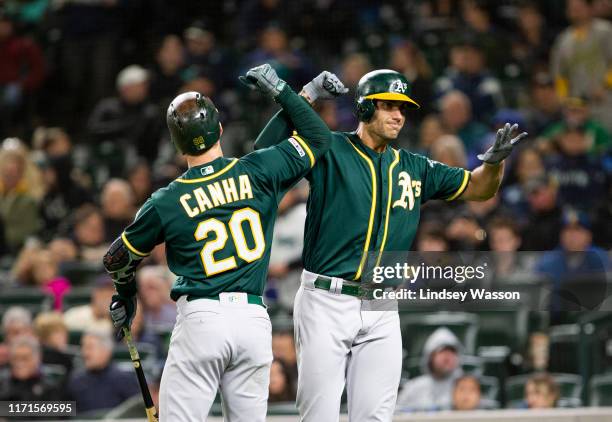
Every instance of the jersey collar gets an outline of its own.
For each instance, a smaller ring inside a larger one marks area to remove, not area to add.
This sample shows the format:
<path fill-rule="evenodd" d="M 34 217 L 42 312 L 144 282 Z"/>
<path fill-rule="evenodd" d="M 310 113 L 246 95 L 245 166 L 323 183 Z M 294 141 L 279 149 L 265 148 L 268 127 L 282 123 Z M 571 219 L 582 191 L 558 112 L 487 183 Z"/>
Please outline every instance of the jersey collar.
<path fill-rule="evenodd" d="M 214 160 L 205 164 L 189 168 L 180 178 L 176 179 L 177 182 L 184 183 L 191 183 L 202 182 L 213 179 L 223 174 L 232 168 L 239 160 L 235 158 L 231 158 L 219 157 Z"/>
<path fill-rule="evenodd" d="M 372 159 L 379 159 L 387 156 L 391 158 L 394 158 L 391 145 L 388 144 L 384 151 L 381 153 L 375 151 L 369 147 L 364 144 L 355 131 L 348 133 L 348 136 L 351 141 Z"/>

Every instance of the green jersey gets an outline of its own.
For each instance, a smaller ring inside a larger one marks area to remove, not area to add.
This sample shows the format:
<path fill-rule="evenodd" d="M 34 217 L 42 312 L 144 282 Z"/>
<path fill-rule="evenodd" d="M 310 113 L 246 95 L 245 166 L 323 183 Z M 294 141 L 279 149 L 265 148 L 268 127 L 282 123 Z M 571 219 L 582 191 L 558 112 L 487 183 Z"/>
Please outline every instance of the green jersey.
<path fill-rule="evenodd" d="M 278 99 L 291 114 L 304 137 L 294 135 L 273 147 L 253 152 L 240 159 L 218 158 L 203 165 L 193 167 L 167 186 L 155 192 L 140 209 L 134 221 L 122 234 L 123 243 L 135 254 L 145 257 L 158 243 L 165 242 L 167 260 L 169 269 L 178 276 L 170 294 L 175 301 L 182 295 L 213 297 L 222 292 L 243 292 L 256 295 L 262 295 L 266 279 L 272 238 L 278 203 L 286 191 L 315 165 L 315 160 L 329 149 L 330 133 L 318 116 L 288 87 L 281 94 Z"/>
<path fill-rule="evenodd" d="M 379 262 L 384 251 L 408 251 L 416 234 L 420 215 L 420 206 L 428 200 L 435 199 L 453 200 L 461 195 L 469 183 L 470 172 L 461 168 L 453 168 L 420 155 L 388 147 L 383 153 L 378 153 L 364 145 L 355 133 L 332 132 L 333 137 L 330 151 L 319 160 L 307 176 L 311 189 L 307 207 L 308 211 L 306 222 L 303 255 L 304 266 L 308 271 L 332 277 L 360 280 L 365 269 Z M 257 147 L 269 145 L 269 141 L 290 130 L 282 114 L 278 114 L 266 127 L 257 142 Z M 376 257 L 376 263 L 366 261 L 372 256 Z"/>

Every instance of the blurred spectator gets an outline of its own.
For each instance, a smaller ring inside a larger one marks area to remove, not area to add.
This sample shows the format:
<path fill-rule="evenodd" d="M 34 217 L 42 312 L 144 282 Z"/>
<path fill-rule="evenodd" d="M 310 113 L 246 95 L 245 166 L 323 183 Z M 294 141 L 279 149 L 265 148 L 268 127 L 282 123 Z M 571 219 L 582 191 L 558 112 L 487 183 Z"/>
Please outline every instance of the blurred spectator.
<path fill-rule="evenodd" d="M 44 222 L 42 237 L 46 240 L 51 240 L 57 233 L 60 223 L 68 217 L 71 211 L 85 203 L 93 201 L 92 195 L 86 187 L 84 181 L 84 175 L 80 174 L 74 166 L 72 156 L 73 152 L 72 143 L 69 135 L 61 128 L 50 128 L 40 127 L 33 134 L 33 144 L 35 151 L 42 154 L 37 163 L 40 169 L 45 192 L 42 201 L 45 206 L 41 208 L 41 215 Z"/>
<path fill-rule="evenodd" d="M 561 228 L 561 221 L 562 213 L 557 200 L 557 195 L 558 189 L 557 185 L 552 179 L 547 176 L 540 176 L 527 181 L 524 188 L 529 206 L 529 216 L 527 224 L 523 231 L 523 250 L 530 251 L 544 251 L 554 249 L 558 242 L 558 234 Z"/>
<path fill-rule="evenodd" d="M 84 334 L 81 340 L 81 353 L 83 358 L 84 368 L 74 373 L 68 384 L 67 391 L 70 398 L 76 401 L 77 411 L 80 413 L 113 408 L 129 398 L 139 393 L 139 388 L 133 373 L 119 370 L 111 361 L 113 346 L 113 341 L 110 333 L 91 330 Z"/>
<path fill-rule="evenodd" d="M 605 298 L 607 288 L 605 277 L 611 266 L 606 251 L 592 245 L 592 235 L 590 222 L 588 217 L 585 213 L 568 210 L 564 214 L 559 244 L 557 248 L 542 255 L 536 266 L 536 272 L 546 276 L 552 283 L 552 292 L 550 300 L 551 324 L 566 323 L 565 311 L 597 308 Z"/>
<path fill-rule="evenodd" d="M 553 78 L 548 72 L 538 71 L 532 76 L 530 87 L 530 100 L 525 112 L 527 117 L 529 132 L 532 136 L 537 137 L 551 124 L 558 121 L 562 118 L 561 109 L 561 101 L 555 89 Z"/>
<path fill-rule="evenodd" d="M 129 169 L 127 179 L 134 196 L 134 205 L 138 207 L 142 206 L 147 199 L 149 198 L 153 191 L 153 187 L 151 170 L 151 166 L 144 160 L 141 160 Z"/>
<path fill-rule="evenodd" d="M 100 265 L 103 256 L 106 252 L 109 244 L 105 240 L 106 235 L 104 218 L 100 210 L 93 205 L 89 204 L 85 204 L 79 208 L 74 212 L 73 219 L 74 225 L 72 231 L 72 237 L 79 251 L 79 257 L 81 261 L 92 263 Z"/>
<path fill-rule="evenodd" d="M 565 277 L 579 276 L 588 273 L 598 272 L 603 273 L 609 268 L 608 259 L 604 250 L 592 245 L 592 236 L 590 219 L 586 213 L 569 210 L 563 214 L 563 224 L 559 239 L 559 246 L 557 250 L 550 251 L 543 255 L 537 269 L 539 272 L 551 275 L 555 279 L 559 280 Z M 585 254 L 578 254 L 581 252 L 588 252 Z"/>
<path fill-rule="evenodd" d="M 558 184 L 560 201 L 564 205 L 569 205 L 589 212 L 604 198 L 606 177 L 604 170 L 599 159 L 588 155 L 589 145 L 589 137 L 584 128 L 573 128 L 560 133 L 556 139 L 559 153 L 548 156 L 546 162 L 547 168 L 550 175 Z"/>
<path fill-rule="evenodd" d="M 456 90 L 464 93 L 470 100 L 474 119 L 484 123 L 494 114 L 496 110 L 504 105 L 504 101 L 500 83 L 486 68 L 486 60 L 482 50 L 475 40 L 465 37 L 450 49 L 450 65 L 445 74 L 435 81 L 435 93 L 438 98 L 443 97 L 447 94 Z"/>
<path fill-rule="evenodd" d="M 606 152 L 612 144 L 612 139 L 606 129 L 596 121 L 590 117 L 590 109 L 588 101 L 583 98 L 575 98 L 569 97 L 564 100 L 563 115 L 562 120 L 556 122 L 547 127 L 541 136 L 547 140 L 553 140 L 569 130 L 576 129 L 584 131 L 586 135 L 588 144 L 588 151 L 593 155 L 599 155 Z"/>
<path fill-rule="evenodd" d="M 269 403 L 280 402 L 294 402 L 296 398 L 296 394 L 292 377 L 291 372 L 286 363 L 281 360 L 274 359 L 271 365 L 270 372 L 269 394 L 268 401 Z"/>
<path fill-rule="evenodd" d="M 159 105 L 160 108 L 165 108 L 177 94 L 183 82 L 181 73 L 184 67 L 185 61 L 185 52 L 183 44 L 180 38 L 176 35 L 166 35 L 162 40 L 155 57 L 155 63 L 153 68 L 150 72 L 151 76 L 151 84 L 150 88 L 152 101 Z"/>
<path fill-rule="evenodd" d="M 344 58 L 341 64 L 341 68 L 339 76 L 349 91 L 348 95 L 341 96 L 335 100 L 338 105 L 339 126 L 340 130 L 352 130 L 356 123 L 356 118 L 354 114 L 354 96 L 355 90 L 360 79 L 367 73 L 374 69 L 368 57 L 362 53 L 351 53 Z"/>
<path fill-rule="evenodd" d="M 275 23 L 267 26 L 261 32 L 257 48 L 247 56 L 244 67 L 249 68 L 264 63 L 270 63 L 274 68 L 280 77 L 292 86 L 301 86 L 308 82 L 315 75 L 308 59 L 300 52 L 291 48 L 286 31 Z"/>
<path fill-rule="evenodd" d="M 297 359 L 293 333 L 289 330 L 280 330 L 273 332 L 272 343 L 273 359 L 281 361 L 285 364 L 285 368 L 283 368 L 289 372 L 289 379 L 297 383 Z"/>
<path fill-rule="evenodd" d="M 508 48 L 506 37 L 499 29 L 494 26 L 489 2 L 485 0 L 466 0 L 461 2 L 462 10 L 462 17 L 467 27 L 463 31 L 467 30 L 472 38 L 478 39 L 478 41 L 486 58 L 486 62 L 497 72 L 500 73 L 509 58 L 506 55 Z"/>
<path fill-rule="evenodd" d="M 106 165 L 106 169 L 99 170 L 108 173 L 100 175 L 96 178 L 97 183 L 104 182 L 106 177 L 115 177 L 122 176 L 126 166 L 130 161 L 130 146 L 134 147 L 137 154 L 152 163 L 156 158 L 163 127 L 163 121 L 159 109 L 151 100 L 149 94 L 149 76 L 146 70 L 137 65 L 132 65 L 125 68 L 117 75 L 116 84 L 118 96 L 103 99 L 97 104 L 88 120 L 88 130 L 94 144 L 94 155 L 96 159 L 96 165 Z"/>
<path fill-rule="evenodd" d="M 445 232 L 447 238 L 451 246 L 451 250 L 478 250 L 485 239 L 486 234 L 480 223 L 478 217 L 468 210 L 465 210 L 454 217 L 446 227 Z M 496 206 L 495 197 L 485 201 Z M 489 204 L 483 205 L 485 207 Z"/>
<path fill-rule="evenodd" d="M 424 118 L 419 129 L 419 151 L 425 154 L 428 154 L 431 147 L 436 140 L 446 133 L 445 132 L 440 118 L 435 114 L 430 114 Z"/>
<path fill-rule="evenodd" d="M 82 331 L 93 329 L 100 332 L 113 333 L 113 327 L 109 313 L 109 307 L 112 297 L 115 292 L 114 285 L 111 278 L 106 275 L 101 275 L 95 282 L 91 295 L 91 304 L 78 306 L 68 309 L 64 314 L 64 321 L 69 330 Z"/>
<path fill-rule="evenodd" d="M 58 400 L 61 398 L 61 391 L 58 385 L 49 378 L 44 376 L 41 369 L 41 352 L 39 343 L 33 336 L 20 336 L 12 341 L 10 347 L 10 371 L 0 378 L 0 400 L 29 401 L 33 401 L 37 400 L 41 401 Z"/>
<path fill-rule="evenodd" d="M 542 373 L 535 375 L 528 380 L 525 386 L 525 400 L 528 408 L 533 409 L 538 409 L 553 408 L 555 407 L 560 395 L 559 387 L 555 380 L 548 374 Z"/>
<path fill-rule="evenodd" d="M 278 216 L 274 228 L 274 234 L 268 272 L 268 278 L 269 282 L 268 289 L 272 289 L 276 292 L 279 305 L 290 311 L 293 307 L 293 299 L 300 285 L 302 247 L 303 247 L 304 224 L 306 216 L 306 206 L 302 201 L 300 184 L 287 192 L 279 204 L 278 209 Z"/>
<path fill-rule="evenodd" d="M 88 1 L 60 1 L 52 2 L 52 15 L 59 24 L 60 43 L 58 76 L 62 87 L 62 94 L 58 104 L 69 129 L 80 128 L 80 121 L 85 118 L 84 111 L 88 111 L 93 104 L 112 92 L 112 80 L 118 61 L 117 47 L 123 21 L 118 19 L 122 3 L 118 0 L 90 0 Z"/>
<path fill-rule="evenodd" d="M 287 4 L 281 0 L 246 0 L 241 8 L 238 17 L 239 39 L 244 40 L 245 48 L 253 45 L 253 36 L 259 34 L 263 29 L 276 22 L 286 21 L 288 17 Z"/>
<path fill-rule="evenodd" d="M 480 408 L 481 394 L 481 388 L 479 380 L 475 376 L 469 375 L 464 375 L 457 379 L 455 383 L 452 395 L 453 396 L 452 405 L 453 410 L 463 411 L 476 410 Z"/>
<path fill-rule="evenodd" d="M 515 61 L 522 69 L 523 73 L 528 73 L 537 66 L 544 63 L 548 63 L 548 59 L 550 46 L 554 41 L 554 35 L 551 30 L 550 26 L 546 25 L 546 19 L 542 12 L 538 3 L 526 0 L 522 2 L 518 5 L 518 14 L 516 23 L 518 31 L 512 41 L 512 56 Z"/>
<path fill-rule="evenodd" d="M 30 311 L 23 307 L 19 306 L 12 306 L 7 309 L 2 318 L 2 325 L 3 343 L 0 343 L 0 367 L 4 366 L 9 361 L 9 348 L 12 342 L 17 338 L 21 336 L 31 336 L 33 332 L 32 323 L 32 317 Z"/>
<path fill-rule="evenodd" d="M 171 282 L 168 270 L 160 266 L 146 266 L 139 270 L 137 277 L 139 298 L 143 314 L 145 330 L 151 330 L 153 334 L 159 331 L 171 331 L 176 320 L 176 305 L 170 298 L 170 292 Z"/>
<path fill-rule="evenodd" d="M 12 306 L 7 309 L 2 318 L 3 339 L 6 343 L 10 343 L 15 338 L 24 335 L 32 335 L 32 317 L 30 311 L 21 306 Z"/>
<path fill-rule="evenodd" d="M 120 236 L 124 228 L 128 226 L 132 221 L 135 215 L 134 198 L 133 192 L 129 183 L 122 179 L 115 178 L 109 180 L 102 189 L 101 198 L 102 213 L 104 217 L 105 238 L 106 242 L 110 243 Z"/>
<path fill-rule="evenodd" d="M 26 178 L 27 159 L 24 152 L 14 148 L 7 148 L 3 147 L 0 151 L 0 219 L 4 226 L 5 241 L 9 251 L 15 254 L 23 244 L 28 237 L 36 234 L 42 225 L 39 216 L 39 205 Z"/>
<path fill-rule="evenodd" d="M 73 369 L 73 359 L 71 355 L 66 352 L 68 344 L 68 330 L 64 322 L 62 314 L 58 312 L 45 312 L 40 314 L 35 318 L 34 325 L 34 329 L 42 347 L 42 364 L 60 365 L 65 369 L 67 377 Z"/>
<path fill-rule="evenodd" d="M 612 51 L 609 40 L 612 39 L 612 23 L 593 17 L 593 0 L 568 0 L 566 6 L 567 17 L 571 23 L 570 27 L 564 30 L 557 38 L 551 53 L 551 60 L 552 72 L 555 78 L 557 90 L 561 97 L 586 97 L 592 105 L 593 116 L 612 132 L 612 121 L 609 117 L 612 112 Z"/>
<path fill-rule="evenodd" d="M 473 155 L 478 152 L 479 143 L 488 132 L 486 126 L 476 121 L 472 120 L 472 112 L 470 98 L 463 93 L 455 90 L 446 93 L 439 101 L 442 123 L 444 128 L 447 132 L 458 136 L 463 142 L 468 154 Z"/>
<path fill-rule="evenodd" d="M 16 35 L 13 20 L 4 9 L 0 7 L 0 134 L 15 133 L 16 127 L 27 125 L 31 116 L 31 110 L 33 96 L 42 83 L 45 73 L 45 65 L 41 48 L 31 39 Z"/>
<path fill-rule="evenodd" d="M 514 161 L 513 172 L 510 178 L 513 182 L 502 189 L 500 194 L 503 205 L 522 223 L 525 222 L 529 208 L 525 191 L 526 184 L 531 180 L 545 175 L 545 167 L 540 153 L 534 148 L 527 147 L 518 151 Z"/>
<path fill-rule="evenodd" d="M 441 327 L 432 333 L 425 343 L 422 358 L 422 375 L 405 383 L 402 387 L 398 396 L 397 405 L 398 410 L 451 410 L 453 388 L 456 379 L 462 375 L 459 354 L 461 350 L 461 344 L 455 335 L 446 327 Z"/>
<path fill-rule="evenodd" d="M 391 47 L 391 51 L 390 68 L 405 75 L 411 84 L 411 97 L 416 99 L 420 106 L 420 108 L 411 112 L 411 118 L 416 123 L 420 123 L 426 115 L 431 112 L 432 95 L 431 88 L 433 74 L 425 56 L 415 43 L 408 41 L 403 41 Z"/>
<path fill-rule="evenodd" d="M 66 278 L 59 275 L 58 263 L 54 255 L 49 250 L 41 249 L 35 254 L 32 261 L 32 275 L 35 285 L 39 286 L 43 291 L 48 293 L 54 298 L 53 309 L 60 311 L 62 310 L 62 301 L 63 297 L 70 289 L 70 281 Z"/>
<path fill-rule="evenodd" d="M 217 44 L 215 36 L 206 26 L 202 21 L 196 21 L 189 26 L 183 33 L 186 45 L 186 68 L 185 77 L 189 78 L 201 73 L 208 75 L 217 84 L 219 89 L 224 89 L 235 86 L 234 82 L 237 75 L 227 71 L 234 66 L 222 45 Z M 255 34 L 250 34 L 251 38 Z"/>
<path fill-rule="evenodd" d="M 431 158 L 449 166 L 467 168 L 467 158 L 464 145 L 458 137 L 454 135 L 443 135 L 435 140 L 431 146 L 430 153 Z"/>
<path fill-rule="evenodd" d="M 444 252 L 449 251 L 450 247 L 444 231 L 444 227 L 438 223 L 428 222 L 430 223 L 423 223 L 419 229 L 419 233 L 417 238 L 416 247 L 417 251 L 422 252 Z"/>
<path fill-rule="evenodd" d="M 492 218 L 488 226 L 488 235 L 490 250 L 497 253 L 493 254 L 494 263 L 494 268 L 490 268 L 495 278 L 502 278 L 506 281 L 519 281 L 524 279 L 533 273 L 533 261 L 526 253 L 518 253 L 522 240 L 520 231 L 515 221 L 507 217 L 499 217 Z"/>
<path fill-rule="evenodd" d="M 336 101 L 320 101 L 313 106 L 330 130 L 334 131 L 339 130 L 339 126 L 338 105 Z"/>
<path fill-rule="evenodd" d="M 492 251 L 499 252 L 515 252 L 519 250 L 521 243 L 521 236 L 518 228 L 512 220 L 501 217 L 492 220 L 489 227 L 489 242 Z"/>
<path fill-rule="evenodd" d="M 37 286 L 44 292 L 53 297 L 53 308 L 61 312 L 62 306 L 62 298 L 70 289 L 70 281 L 66 278 L 59 275 L 59 265 L 58 256 L 47 249 L 43 248 L 35 244 L 24 246 L 19 254 L 11 270 L 11 274 L 15 281 L 21 286 Z"/>

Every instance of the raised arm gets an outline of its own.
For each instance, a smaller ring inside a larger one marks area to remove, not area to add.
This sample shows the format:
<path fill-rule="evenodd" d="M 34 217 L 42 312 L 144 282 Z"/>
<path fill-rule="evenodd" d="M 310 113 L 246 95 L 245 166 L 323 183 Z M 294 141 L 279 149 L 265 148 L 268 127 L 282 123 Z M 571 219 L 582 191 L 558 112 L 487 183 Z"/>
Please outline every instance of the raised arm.
<path fill-rule="evenodd" d="M 312 105 L 317 99 L 332 99 L 349 91 L 333 73 L 327 71 L 323 71 L 303 88 L 300 94 L 304 101 Z M 272 118 L 267 124 L 257 138 L 255 142 L 255 149 L 266 148 L 277 144 L 290 136 L 296 128 L 285 110 L 281 109 Z M 303 135 L 298 129 L 298 134 Z"/>
<path fill-rule="evenodd" d="M 497 192 L 501 183 L 503 174 L 504 166 L 503 160 L 509 156 L 515 145 L 527 135 L 525 131 L 512 139 L 512 133 L 519 127 L 516 124 L 512 126 L 508 123 L 503 128 L 498 130 L 495 143 L 492 147 L 483 154 L 479 154 L 478 158 L 483 161 L 483 164 L 472 171 L 470 180 L 468 185 L 461 197 L 464 200 L 484 201 L 494 196 Z"/>

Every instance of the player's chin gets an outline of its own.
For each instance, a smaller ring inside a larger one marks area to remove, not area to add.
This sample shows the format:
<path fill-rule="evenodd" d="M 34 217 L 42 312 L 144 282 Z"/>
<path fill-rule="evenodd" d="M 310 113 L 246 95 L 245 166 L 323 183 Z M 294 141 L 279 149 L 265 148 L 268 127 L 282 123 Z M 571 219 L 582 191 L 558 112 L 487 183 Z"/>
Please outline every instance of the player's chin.
<path fill-rule="evenodd" d="M 398 137 L 401 130 L 401 127 L 397 128 L 388 128 L 386 131 L 386 138 L 390 140 L 394 140 Z"/>

